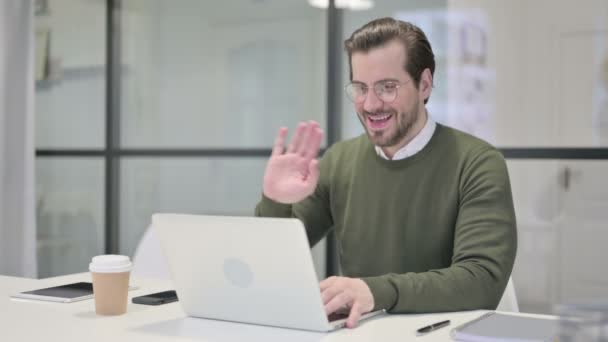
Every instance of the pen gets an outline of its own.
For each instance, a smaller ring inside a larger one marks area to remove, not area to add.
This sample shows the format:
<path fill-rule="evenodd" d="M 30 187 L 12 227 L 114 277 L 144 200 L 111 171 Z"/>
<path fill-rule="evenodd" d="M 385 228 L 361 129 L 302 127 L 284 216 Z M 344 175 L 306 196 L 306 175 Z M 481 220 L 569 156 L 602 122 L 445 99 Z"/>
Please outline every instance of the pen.
<path fill-rule="evenodd" d="M 450 320 L 446 320 L 440 322 L 429 325 L 421 328 L 417 330 L 417 336 L 418 336 L 437 330 L 450 324 Z"/>

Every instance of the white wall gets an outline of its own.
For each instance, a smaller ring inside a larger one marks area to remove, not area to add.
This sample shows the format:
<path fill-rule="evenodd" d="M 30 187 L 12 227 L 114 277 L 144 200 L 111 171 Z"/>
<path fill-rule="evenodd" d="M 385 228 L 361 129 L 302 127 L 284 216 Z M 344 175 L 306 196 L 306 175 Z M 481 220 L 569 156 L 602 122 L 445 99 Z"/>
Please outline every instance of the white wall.
<path fill-rule="evenodd" d="M 582 147 L 606 146 L 608 131 L 602 103 L 608 86 L 602 86 L 602 63 L 608 62 L 608 2 L 595 0 L 577 1 L 496 1 L 450 0 L 449 10 L 455 12 L 481 12 L 486 19 L 489 38 L 487 68 L 496 74 L 488 94 L 494 101 L 491 110 L 493 123 L 489 128 L 492 132 L 492 142 L 501 147 Z M 608 195 L 602 176 L 608 167 L 608 162 L 512 160 L 508 161 L 518 221 L 519 239 L 518 255 L 513 275 L 522 310 L 549 313 L 559 303 L 608 297 L 608 276 L 599 270 L 607 256 L 601 241 L 608 241 L 607 219 Z"/>

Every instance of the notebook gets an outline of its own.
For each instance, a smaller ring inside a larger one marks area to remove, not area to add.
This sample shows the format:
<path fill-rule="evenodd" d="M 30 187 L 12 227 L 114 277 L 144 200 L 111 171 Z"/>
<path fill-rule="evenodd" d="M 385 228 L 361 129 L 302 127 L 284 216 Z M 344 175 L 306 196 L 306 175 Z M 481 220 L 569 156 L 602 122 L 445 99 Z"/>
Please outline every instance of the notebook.
<path fill-rule="evenodd" d="M 451 332 L 452 338 L 457 341 L 484 342 L 526 342 L 555 341 L 559 322 L 555 319 L 546 318 L 528 317 L 505 314 L 494 312 L 489 312 L 476 319 L 454 328 Z"/>

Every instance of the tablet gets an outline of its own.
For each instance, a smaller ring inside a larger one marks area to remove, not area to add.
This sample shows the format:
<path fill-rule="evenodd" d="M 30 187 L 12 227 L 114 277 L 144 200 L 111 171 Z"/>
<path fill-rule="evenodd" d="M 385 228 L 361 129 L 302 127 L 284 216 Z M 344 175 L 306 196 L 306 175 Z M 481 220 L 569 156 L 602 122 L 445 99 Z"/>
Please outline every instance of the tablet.
<path fill-rule="evenodd" d="M 513 341 L 556 341 L 559 320 L 548 318 L 521 316 L 505 313 L 505 314 L 491 311 L 473 320 L 463 324 L 455 328 L 451 331 L 451 337 L 457 341 L 494 341 L 498 342 Z"/>
<path fill-rule="evenodd" d="M 10 295 L 12 298 L 29 299 L 46 301 L 68 303 L 80 301 L 93 298 L 93 290 L 92 283 L 88 282 L 79 282 L 74 283 L 22 292 Z M 134 289 L 137 287 L 130 286 L 129 291 Z"/>

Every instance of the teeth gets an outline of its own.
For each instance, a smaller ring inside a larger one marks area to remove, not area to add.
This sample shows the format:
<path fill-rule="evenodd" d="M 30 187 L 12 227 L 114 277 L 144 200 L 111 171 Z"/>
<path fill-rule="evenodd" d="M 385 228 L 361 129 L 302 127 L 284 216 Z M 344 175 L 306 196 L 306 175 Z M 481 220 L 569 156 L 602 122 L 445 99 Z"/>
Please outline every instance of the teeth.
<path fill-rule="evenodd" d="M 374 116 L 370 116 L 370 119 L 373 121 L 381 121 L 387 119 L 390 115 L 391 114 L 387 114 L 383 115 L 379 115 L 381 116 L 376 115 Z"/>

